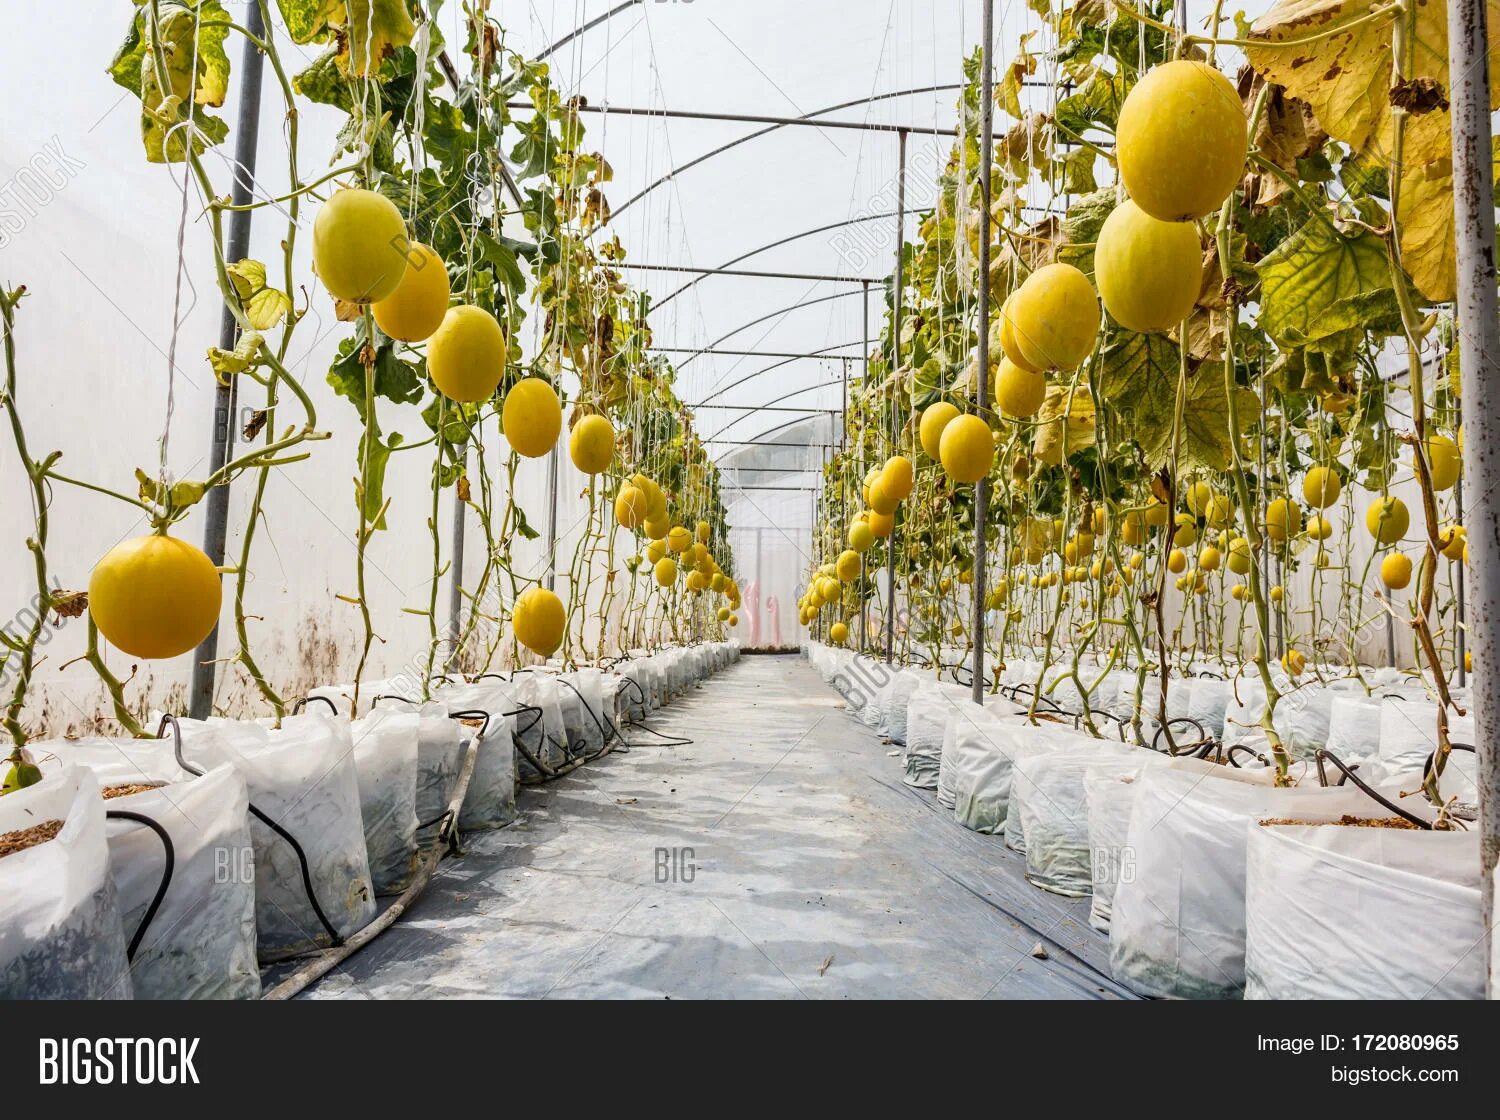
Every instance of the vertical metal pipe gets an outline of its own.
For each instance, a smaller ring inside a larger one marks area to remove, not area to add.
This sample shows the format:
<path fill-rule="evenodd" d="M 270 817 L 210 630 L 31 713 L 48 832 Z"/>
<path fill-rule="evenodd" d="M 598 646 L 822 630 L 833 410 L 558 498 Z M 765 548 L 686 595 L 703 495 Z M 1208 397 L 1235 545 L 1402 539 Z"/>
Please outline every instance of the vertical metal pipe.
<path fill-rule="evenodd" d="M 1461 568 L 1456 586 L 1457 621 L 1456 626 L 1457 648 L 1457 669 L 1459 685 L 1463 688 L 1467 683 L 1468 674 L 1465 665 L 1465 654 L 1468 646 L 1467 639 L 1466 593 L 1464 574 Z M 1456 524 L 1465 525 L 1464 506 L 1464 492 L 1463 481 L 1460 476 L 1455 488 L 1455 500 L 1457 507 Z M 1460 408 L 1459 415 L 1462 424 L 1462 412 Z"/>
<path fill-rule="evenodd" d="M 863 356 L 863 366 L 862 385 L 867 395 L 869 387 L 869 352 L 871 343 L 869 320 L 869 281 L 865 279 L 862 289 L 862 303 L 863 323 L 862 336 L 865 340 Z M 867 649 L 868 598 L 865 593 L 866 576 L 862 565 L 860 586 L 861 592 L 859 630 L 859 649 L 862 655 Z M 866 467 L 862 452 L 857 476 L 862 480 Z M 845 423 L 847 427 L 847 398 L 846 400 Z M 845 367 L 847 376 L 847 362 Z"/>
<path fill-rule="evenodd" d="M 892 374 L 900 370 L 900 339 L 902 324 L 902 291 L 904 284 L 904 241 L 907 147 L 907 131 L 903 129 L 898 134 L 898 203 L 897 208 L 893 303 L 894 311 L 892 337 Z M 886 663 L 891 664 L 893 656 L 896 592 L 894 576 L 896 533 L 894 524 L 887 545 Z M 896 446 L 901 428 L 899 400 L 898 395 L 892 402 L 892 447 Z"/>
<path fill-rule="evenodd" d="M 546 524 L 547 553 L 545 583 L 547 589 L 555 591 L 556 576 L 557 524 L 559 457 L 562 437 L 551 451 L 548 461 L 548 512 Z"/>
<path fill-rule="evenodd" d="M 992 53 L 993 27 L 993 0 L 984 0 L 982 21 L 980 135 L 981 229 L 979 239 L 979 301 L 976 394 L 976 411 L 982 418 L 989 406 L 990 211 L 991 199 L 993 82 Z M 987 549 L 986 534 L 990 481 L 987 475 L 978 481 L 974 514 L 975 538 L 972 588 L 972 638 L 973 642 L 971 696 L 974 703 L 983 704 L 985 690 L 985 616 Z"/>
<path fill-rule="evenodd" d="M 240 59 L 241 84 L 236 127 L 232 203 L 243 207 L 252 201 L 256 161 L 264 56 L 248 37 L 243 44 Z M 228 460 L 236 435 L 237 381 L 231 378 L 216 384 L 210 452 L 209 473 L 217 472 Z M 211 715 L 218 651 L 219 628 L 217 624 L 194 653 L 189 712 L 194 719 L 203 719 Z M 216 566 L 224 563 L 228 522 L 229 484 L 212 488 L 205 498 L 204 551 Z M 252 210 L 242 209 L 231 211 L 225 258 L 234 262 L 248 257 Z M 231 351 L 237 343 L 237 325 L 227 305 L 222 311 L 219 347 Z M 260 4 L 248 4 L 244 26 L 256 38 L 265 36 Z"/>
<path fill-rule="evenodd" d="M 451 569 L 449 602 L 450 636 L 453 646 L 453 654 L 457 654 L 457 643 L 462 631 L 462 577 L 465 542 L 466 516 L 467 503 L 460 499 L 455 486 L 452 517 L 450 565 Z M 462 455 L 461 467 L 465 473 L 468 465 L 468 450 L 465 444 Z"/>
<path fill-rule="evenodd" d="M 1494 873 L 1500 853 L 1500 760 L 1495 756 L 1500 738 L 1500 666 L 1496 662 L 1496 633 L 1500 618 L 1500 494 L 1500 417 L 1493 404 L 1500 396 L 1500 312 L 1497 308 L 1494 201 L 1489 100 L 1488 14 L 1486 0 L 1448 0 L 1454 200 L 1457 241 L 1457 318 L 1465 430 L 1463 464 L 1474 499 L 1465 516 L 1473 546 L 1467 571 L 1467 601 L 1478 640 L 1473 643 L 1476 665 L 1473 690 L 1479 782 L 1483 924 L 1490 931 L 1494 921 Z M 1497 993 L 1494 974 L 1488 979 L 1491 998 Z M 1484 960 L 1494 960 L 1487 948 Z"/>

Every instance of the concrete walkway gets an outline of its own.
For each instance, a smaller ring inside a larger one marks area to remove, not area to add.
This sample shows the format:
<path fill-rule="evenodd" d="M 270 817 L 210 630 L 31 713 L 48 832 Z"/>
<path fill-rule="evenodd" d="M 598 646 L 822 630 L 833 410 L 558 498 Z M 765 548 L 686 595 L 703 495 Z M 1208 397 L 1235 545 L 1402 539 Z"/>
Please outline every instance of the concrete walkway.
<path fill-rule="evenodd" d="M 800 658 L 748 656 L 648 721 L 662 734 L 692 738 L 692 746 L 667 746 L 639 727 L 626 730 L 635 747 L 519 797 L 524 819 L 510 830 L 467 836 L 465 858 L 447 861 L 413 912 L 307 994 L 313 998 L 529 997 L 624 998 L 1116 998 L 1127 994 L 1107 977 L 1106 941 L 1087 926 L 1087 900 L 1060 899 L 1023 882 L 1024 861 L 995 838 L 968 832 L 927 794 L 903 786 L 894 749 L 844 710 L 841 698 Z"/>

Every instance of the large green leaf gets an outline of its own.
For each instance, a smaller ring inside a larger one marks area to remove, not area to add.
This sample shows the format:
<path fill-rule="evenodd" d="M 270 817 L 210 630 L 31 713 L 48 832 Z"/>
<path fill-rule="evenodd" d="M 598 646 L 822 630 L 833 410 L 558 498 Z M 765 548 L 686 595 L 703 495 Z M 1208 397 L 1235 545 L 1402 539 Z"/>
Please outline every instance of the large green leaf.
<path fill-rule="evenodd" d="M 1381 239 L 1361 227 L 1348 234 L 1336 228 L 1327 216 L 1318 213 L 1255 265 L 1261 281 L 1259 325 L 1282 346 L 1299 346 L 1358 327 L 1386 321 L 1397 309 L 1385 247 Z"/>
<path fill-rule="evenodd" d="M 1100 354 L 1098 386 L 1101 397 L 1118 412 L 1153 469 L 1170 460 L 1181 358 L 1178 345 L 1164 335 L 1119 331 Z M 1187 377 L 1179 455 L 1179 467 L 1202 466 L 1221 471 L 1229 466 L 1232 447 L 1222 363 L 1205 362 Z M 1258 408 L 1255 397 L 1247 390 L 1237 387 L 1237 403 L 1244 420 Z"/>
<path fill-rule="evenodd" d="M 333 41 L 337 50 L 336 59 L 340 69 L 350 76 L 365 77 L 378 71 L 383 61 L 411 42 L 416 30 L 407 9 L 406 0 L 278 0 L 287 32 L 296 43 Z"/>
<path fill-rule="evenodd" d="M 140 128 L 148 161 L 156 163 L 180 162 L 186 157 L 186 138 L 191 134 L 194 152 L 200 153 L 208 146 L 221 142 L 228 135 L 228 124 L 204 110 L 222 105 L 228 90 L 230 62 L 224 47 L 228 16 L 219 0 L 160 0 L 155 7 L 138 6 L 125 39 L 108 68 L 113 81 L 141 98 Z M 165 87 L 155 58 L 158 46 L 165 65 Z M 153 9 L 159 22 L 152 23 Z M 159 26 L 159 36 L 152 33 Z"/>

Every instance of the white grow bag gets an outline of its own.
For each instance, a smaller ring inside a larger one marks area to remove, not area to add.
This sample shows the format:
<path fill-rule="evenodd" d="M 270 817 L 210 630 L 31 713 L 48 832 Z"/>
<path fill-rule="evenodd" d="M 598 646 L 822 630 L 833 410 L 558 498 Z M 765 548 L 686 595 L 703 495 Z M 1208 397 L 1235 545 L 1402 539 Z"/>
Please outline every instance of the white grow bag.
<path fill-rule="evenodd" d="M 1382 703 L 1379 750 L 1379 780 L 1409 790 L 1416 789 L 1421 783 L 1424 767 L 1437 744 L 1437 705 L 1429 701 L 1405 701 L 1389 699 Z M 1477 764 L 1474 752 L 1451 751 L 1439 784 L 1444 798 L 1456 796 L 1461 804 L 1477 804 Z M 1449 709 L 1449 742 L 1476 745 L 1474 716 L 1457 716 Z"/>
<path fill-rule="evenodd" d="M 54 820 L 65 822 L 55 838 L 0 858 L 0 999 L 130 999 L 132 991 L 106 836 L 105 807 L 96 777 L 84 768 L 71 766 L 33 785 L 0 797 L 0 836 Z"/>
<path fill-rule="evenodd" d="M 1246 999 L 1484 999 L 1486 978 L 1484 932 L 1481 911 L 1479 833 L 1437 832 L 1329 825 L 1251 826 L 1248 835 L 1247 884 Z"/>
<path fill-rule="evenodd" d="M 1330 709 L 1329 732 L 1325 748 L 1347 765 L 1359 764 L 1361 780 L 1369 780 L 1378 766 L 1381 716 L 1381 702 L 1376 698 L 1366 696 L 1361 693 L 1341 695 L 1334 698 Z"/>
<path fill-rule="evenodd" d="M 157 788 L 108 799 L 104 808 L 138 813 L 162 827 L 172 844 L 173 868 L 166 894 L 143 934 L 130 967 L 135 999 L 258 999 L 261 988 L 256 956 L 254 858 L 248 823 L 248 795 L 243 777 L 227 761 L 197 778 L 178 766 L 169 741 L 95 739 L 47 743 L 43 747 L 60 762 L 89 768 L 102 787 L 158 783 Z M 126 939 L 135 938 L 161 886 L 166 850 L 155 831 L 140 822 L 115 819 L 107 823 L 111 871 Z"/>
<path fill-rule="evenodd" d="M 420 720 L 418 713 L 382 708 L 350 725 L 359 789 L 362 821 L 371 878 L 376 895 L 400 894 L 409 883 L 418 859 L 416 797 Z"/>
<path fill-rule="evenodd" d="M 314 896 L 326 919 L 345 938 L 370 922 L 376 911 L 365 846 L 358 781 L 348 719 L 314 711 L 285 719 L 279 732 L 251 724 L 214 720 L 205 724 L 181 719 L 186 760 L 207 769 L 229 761 L 245 780 L 251 803 L 294 839 L 306 856 Z M 252 815 L 250 830 L 255 856 L 256 927 L 259 957 L 265 961 L 331 945 L 333 940 L 310 901 L 296 850 L 278 831 Z"/>
<path fill-rule="evenodd" d="M 1138 750 L 1125 768 L 1107 764 L 1089 766 L 1084 779 L 1090 858 L 1091 901 L 1090 923 L 1095 929 L 1108 932 L 1114 895 L 1120 881 L 1135 874 L 1134 856 L 1126 847 L 1130 820 L 1140 773 L 1145 767 L 1165 763 L 1167 756 L 1156 751 Z"/>
<path fill-rule="evenodd" d="M 1240 998 L 1244 988 L 1246 843 L 1250 821 L 1268 818 L 1331 820 L 1347 813 L 1367 816 L 1382 810 L 1359 790 L 1347 787 L 1274 789 L 1271 769 L 1239 770 L 1181 757 L 1141 772 L 1125 848 L 1134 863 L 1134 876 L 1117 884 L 1110 926 L 1111 971 L 1115 978 L 1142 995 L 1172 998 Z"/>
<path fill-rule="evenodd" d="M 436 697 L 451 717 L 460 712 L 482 712 L 489 717 L 482 727 L 461 726 L 465 741 L 480 734 L 474 768 L 465 797 L 458 824 L 462 829 L 487 829 L 503 827 L 514 822 L 517 816 L 516 803 L 517 764 L 511 719 L 506 713 L 516 709 L 519 689 L 504 681 L 486 678 L 472 684 L 458 685 L 440 690 Z M 521 720 L 531 719 L 533 714 L 523 713 Z"/>
<path fill-rule="evenodd" d="M 1039 888 L 1070 897 L 1084 896 L 1092 891 L 1092 866 L 1084 776 L 1090 771 L 1133 772 L 1143 765 L 1133 757 L 1144 752 L 1142 748 L 1131 748 L 1081 735 L 1071 735 L 1052 749 L 1025 753 L 1016 760 L 1012 786 L 1012 812 L 1019 811 L 1026 847 L 1026 879 Z"/>
<path fill-rule="evenodd" d="M 994 834 L 1006 827 L 1012 787 L 1012 767 L 1025 739 L 1036 730 L 1012 712 L 1000 713 L 971 704 L 953 711 L 951 742 L 944 745 L 942 777 L 952 790 L 954 818 L 965 827 L 977 832 Z"/>
<path fill-rule="evenodd" d="M 946 731 L 949 720 L 960 712 L 960 702 L 979 709 L 966 700 L 958 701 L 939 685 L 929 681 L 913 692 L 907 706 L 905 739 L 901 755 L 905 784 L 926 790 L 937 788 Z"/>

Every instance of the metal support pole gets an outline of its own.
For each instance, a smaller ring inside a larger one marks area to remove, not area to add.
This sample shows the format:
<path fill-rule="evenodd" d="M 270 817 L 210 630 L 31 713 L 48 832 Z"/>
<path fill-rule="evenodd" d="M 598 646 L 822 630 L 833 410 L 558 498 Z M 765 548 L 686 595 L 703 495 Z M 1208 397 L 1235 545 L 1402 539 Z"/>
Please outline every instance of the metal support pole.
<path fill-rule="evenodd" d="M 980 141 L 981 227 L 979 239 L 979 303 L 976 396 L 976 411 L 982 417 L 989 405 L 989 312 L 990 228 L 993 90 L 992 46 L 993 34 L 993 0 L 984 0 L 982 24 L 981 67 Z M 975 545 L 972 587 L 972 616 L 973 648 L 971 698 L 975 704 L 983 704 L 985 689 L 985 617 L 987 548 L 986 535 L 988 506 L 990 498 L 990 481 L 987 475 L 979 480 L 976 491 L 975 519 Z"/>
<path fill-rule="evenodd" d="M 869 352 L 870 348 L 869 307 L 869 282 L 865 281 L 862 291 L 863 326 L 862 333 L 866 341 L 864 352 L 862 382 L 864 389 L 868 394 L 869 380 Z M 859 650 L 862 655 L 867 649 L 868 597 L 865 593 L 866 578 L 862 564 L 860 588 L 861 592 L 859 630 Z M 863 478 L 866 467 L 862 450 L 858 477 Z M 845 425 L 847 428 L 847 398 L 846 396 L 845 415 Z"/>
<path fill-rule="evenodd" d="M 232 203 L 244 208 L 253 200 L 264 56 L 248 37 L 242 46 L 240 99 L 236 123 L 235 162 Z M 228 461 L 238 428 L 235 416 L 237 406 L 236 379 L 230 378 L 216 385 L 209 472 L 217 472 Z M 195 650 L 189 708 L 192 718 L 204 719 L 211 715 L 218 653 L 218 624 Z M 229 484 L 210 489 L 205 499 L 204 551 L 216 566 L 224 563 L 228 522 Z M 231 212 L 225 258 L 234 262 L 248 257 L 252 210 L 238 209 Z M 233 350 L 238 335 L 235 318 L 227 306 L 221 311 L 220 349 Z M 265 35 L 260 4 L 248 4 L 244 27 L 257 39 Z"/>
<path fill-rule="evenodd" d="M 548 512 L 546 524 L 547 553 L 545 585 L 548 590 L 555 590 L 556 575 L 557 523 L 558 489 L 559 485 L 559 450 L 563 442 L 559 439 L 549 455 L 548 464 Z"/>
<path fill-rule="evenodd" d="M 1483 925 L 1491 931 L 1494 920 L 1494 874 L 1500 854 L 1500 761 L 1495 754 L 1500 737 L 1500 665 L 1496 661 L 1497 626 L 1500 622 L 1500 494 L 1500 419 L 1493 406 L 1500 393 L 1500 312 L 1497 308 L 1494 201 L 1489 103 L 1488 11 L 1485 0 L 1450 0 L 1448 5 L 1455 219 L 1457 231 L 1457 315 L 1462 387 L 1462 411 L 1465 419 L 1464 466 L 1475 500 L 1464 516 L 1474 545 L 1467 571 L 1467 602 L 1478 638 L 1473 644 L 1477 664 L 1473 691 L 1479 783 Z M 1489 996 L 1497 994 L 1494 974 L 1489 975 Z M 1494 959 L 1486 947 L 1484 960 Z"/>
<path fill-rule="evenodd" d="M 1466 591 L 1462 569 L 1461 568 L 1456 586 L 1456 599 L 1457 617 L 1456 624 L 1457 672 L 1460 688 L 1467 685 L 1468 675 L 1465 665 L 1465 654 L 1468 647 L 1467 638 Z M 1464 510 L 1464 492 L 1463 481 L 1461 476 L 1455 487 L 1455 500 L 1457 508 L 1456 524 L 1463 526 L 1465 521 Z M 1459 411 L 1460 425 L 1462 422 L 1462 412 L 1461 407 Z"/>
<path fill-rule="evenodd" d="M 451 571 L 449 606 L 451 640 L 453 644 L 453 656 L 458 653 L 457 644 L 461 634 L 462 604 L 462 579 L 465 538 L 467 503 L 458 497 L 455 487 L 452 516 L 450 565 Z M 466 444 L 462 453 L 461 468 L 466 473 L 468 462 L 468 452 Z"/>
<path fill-rule="evenodd" d="M 902 325 L 902 292 L 904 284 L 904 235 L 906 184 L 907 133 L 904 129 L 899 132 L 896 236 L 894 273 L 892 345 L 892 373 L 900 370 L 900 340 Z M 887 545 L 887 596 L 885 661 L 890 665 L 893 657 L 896 594 L 895 581 L 895 556 L 896 532 L 894 524 Z M 899 403 L 892 401 L 892 447 L 895 447 L 900 429 Z"/>

